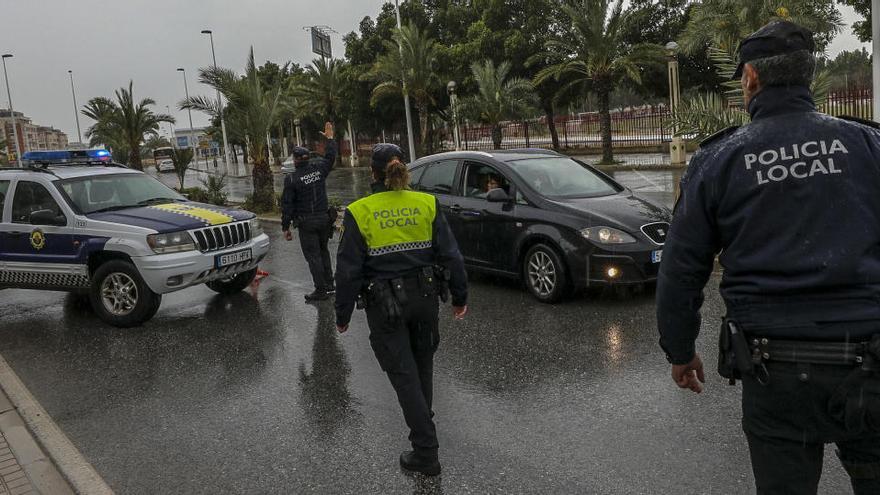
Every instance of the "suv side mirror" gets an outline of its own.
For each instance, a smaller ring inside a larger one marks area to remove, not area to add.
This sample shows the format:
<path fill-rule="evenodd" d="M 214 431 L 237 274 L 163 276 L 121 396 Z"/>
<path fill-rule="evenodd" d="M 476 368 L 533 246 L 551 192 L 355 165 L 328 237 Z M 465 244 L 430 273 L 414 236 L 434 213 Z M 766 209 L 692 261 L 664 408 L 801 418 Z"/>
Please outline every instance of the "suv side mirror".
<path fill-rule="evenodd" d="M 506 203 L 511 201 L 510 197 L 504 190 L 500 188 L 496 188 L 488 191 L 486 198 L 488 202 L 493 203 Z"/>
<path fill-rule="evenodd" d="M 51 210 L 45 209 L 47 210 L 39 210 L 31 213 L 29 217 L 29 222 L 31 225 L 52 226 L 62 226 L 66 225 L 66 218 L 62 215 L 58 216 Z"/>

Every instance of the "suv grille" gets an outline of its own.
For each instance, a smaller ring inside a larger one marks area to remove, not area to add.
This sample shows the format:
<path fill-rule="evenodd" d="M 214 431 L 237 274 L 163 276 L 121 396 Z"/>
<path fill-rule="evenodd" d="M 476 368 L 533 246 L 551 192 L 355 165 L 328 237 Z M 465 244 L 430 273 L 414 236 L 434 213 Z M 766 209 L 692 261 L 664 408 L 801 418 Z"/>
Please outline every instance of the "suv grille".
<path fill-rule="evenodd" d="M 641 227 L 642 232 L 652 241 L 656 244 L 660 245 L 664 245 L 670 226 L 670 224 L 666 222 L 659 222 L 657 223 L 648 224 Z"/>
<path fill-rule="evenodd" d="M 205 252 L 218 251 L 244 244 L 251 240 L 250 222 L 241 222 L 217 226 L 209 227 L 196 230 L 192 232 L 200 251 Z"/>

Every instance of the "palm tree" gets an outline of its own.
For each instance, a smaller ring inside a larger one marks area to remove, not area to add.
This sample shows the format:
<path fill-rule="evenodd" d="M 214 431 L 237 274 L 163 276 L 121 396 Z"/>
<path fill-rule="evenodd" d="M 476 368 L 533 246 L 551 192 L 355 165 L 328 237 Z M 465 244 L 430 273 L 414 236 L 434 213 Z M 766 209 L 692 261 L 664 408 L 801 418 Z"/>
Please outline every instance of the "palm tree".
<path fill-rule="evenodd" d="M 268 163 L 267 142 L 267 135 L 276 123 L 281 108 L 282 88 L 280 83 L 273 87 L 265 87 L 262 83 L 255 65 L 253 47 L 250 48 L 245 74 L 240 77 L 231 69 L 211 67 L 200 69 L 200 82 L 214 88 L 224 96 L 228 103 L 225 115 L 230 115 L 228 124 L 237 126 L 238 131 L 246 134 L 250 157 L 254 163 L 252 175 L 254 190 L 252 200 L 252 206 L 259 211 L 269 211 L 275 206 L 275 198 L 272 173 Z M 201 111 L 213 117 L 219 116 L 221 111 L 217 101 L 211 98 L 198 96 L 182 101 L 179 106 L 182 109 L 192 109 Z"/>
<path fill-rule="evenodd" d="M 141 147 L 146 136 L 157 136 L 161 122 L 175 123 L 175 119 L 171 115 L 153 113 L 149 107 L 156 104 L 154 100 L 146 98 L 136 103 L 133 94 L 133 81 L 130 81 L 129 87 L 116 90 L 114 100 L 103 97 L 97 97 L 90 100 L 85 106 L 82 113 L 96 122 L 86 132 L 92 146 L 103 144 L 109 146 L 113 151 L 114 158 L 127 163 L 138 170 L 142 170 Z M 127 159 L 123 159 L 123 154 L 127 154 Z"/>
<path fill-rule="evenodd" d="M 423 148 L 427 140 L 430 106 L 436 104 L 433 96 L 436 88 L 441 84 L 436 70 L 438 49 L 436 42 L 425 32 L 411 24 L 402 27 L 393 34 L 393 41 L 385 41 L 385 53 L 378 58 L 367 77 L 378 83 L 372 91 L 371 103 L 374 107 L 381 99 L 390 96 L 398 96 L 406 94 L 412 99 L 418 113 L 420 122 L 420 143 Z"/>
<path fill-rule="evenodd" d="M 534 88 L 530 81 L 520 78 L 507 79 L 511 69 L 510 62 L 504 62 L 497 66 L 490 59 L 483 62 L 474 62 L 471 66 L 471 71 L 479 89 L 476 95 L 463 100 L 462 106 L 469 117 L 492 127 L 492 137 L 495 149 L 500 149 L 502 141 L 502 122 L 519 118 L 525 114 L 535 102 L 535 98 L 532 92 Z"/>
<path fill-rule="evenodd" d="M 175 148 L 172 153 L 171 157 L 176 175 L 179 181 L 179 190 L 183 192 L 186 173 L 190 166 L 194 156 L 193 148 Z"/>
<path fill-rule="evenodd" d="M 742 39 L 771 21 L 777 19 L 789 20 L 805 27 L 818 34 L 820 48 L 825 46 L 842 27 L 841 17 L 831 0 L 705 0 L 694 4 L 690 14 L 690 19 L 679 41 L 680 46 L 687 53 L 696 53 L 711 45 L 732 54 Z"/>
<path fill-rule="evenodd" d="M 567 0 L 561 6 L 566 22 L 561 28 L 561 36 L 547 42 L 545 56 L 553 63 L 539 72 L 533 80 L 536 86 L 551 78 L 557 79 L 570 78 L 570 82 L 561 88 L 560 92 L 566 92 L 577 86 L 589 87 L 596 95 L 598 100 L 603 152 L 603 163 L 613 163 L 610 109 L 610 95 L 621 82 L 627 78 L 637 83 L 641 83 L 641 68 L 646 64 L 662 62 L 664 54 L 662 46 L 652 44 L 630 45 L 624 41 L 626 14 L 623 10 L 623 0 Z"/>
<path fill-rule="evenodd" d="M 304 75 L 293 79 L 289 88 L 287 103 L 284 110 L 290 114 L 297 115 L 310 115 L 320 122 L 328 121 L 339 127 L 343 118 L 343 111 L 346 94 L 346 80 L 344 74 L 346 63 L 341 60 L 316 59 L 305 70 Z M 338 145 L 342 140 L 342 132 L 336 138 Z"/>

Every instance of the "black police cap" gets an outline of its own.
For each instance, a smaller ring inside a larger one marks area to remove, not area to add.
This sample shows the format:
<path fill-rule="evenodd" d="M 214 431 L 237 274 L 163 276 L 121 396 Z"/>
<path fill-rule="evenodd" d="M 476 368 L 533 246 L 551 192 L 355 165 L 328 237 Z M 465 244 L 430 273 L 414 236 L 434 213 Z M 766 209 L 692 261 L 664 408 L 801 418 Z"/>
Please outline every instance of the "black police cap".
<path fill-rule="evenodd" d="M 372 168 L 384 169 L 391 160 L 396 157 L 402 161 L 404 160 L 404 155 L 402 149 L 397 145 L 389 143 L 381 143 L 374 146 L 372 153 Z"/>
<path fill-rule="evenodd" d="M 306 160 L 310 158 L 310 150 L 303 147 L 298 146 L 293 149 L 293 156 L 295 160 Z"/>
<path fill-rule="evenodd" d="M 734 74 L 733 79 L 741 78 L 745 64 L 751 61 L 795 52 L 803 50 L 814 52 L 816 47 L 812 32 L 792 22 L 777 20 L 766 25 L 743 40 L 739 46 L 739 64 Z"/>

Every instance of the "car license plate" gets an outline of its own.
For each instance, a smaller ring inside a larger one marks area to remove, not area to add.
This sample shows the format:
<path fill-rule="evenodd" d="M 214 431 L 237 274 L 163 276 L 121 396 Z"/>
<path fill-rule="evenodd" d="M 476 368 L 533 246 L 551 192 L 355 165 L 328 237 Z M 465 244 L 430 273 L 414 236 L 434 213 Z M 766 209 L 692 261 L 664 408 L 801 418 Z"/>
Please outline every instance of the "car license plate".
<path fill-rule="evenodd" d="M 215 259 L 215 264 L 217 268 L 221 268 L 251 260 L 252 258 L 252 250 L 250 249 L 235 252 L 216 256 Z"/>
<path fill-rule="evenodd" d="M 662 257 L 662 250 L 656 250 L 651 253 L 651 257 L 652 263 L 661 263 Z"/>

